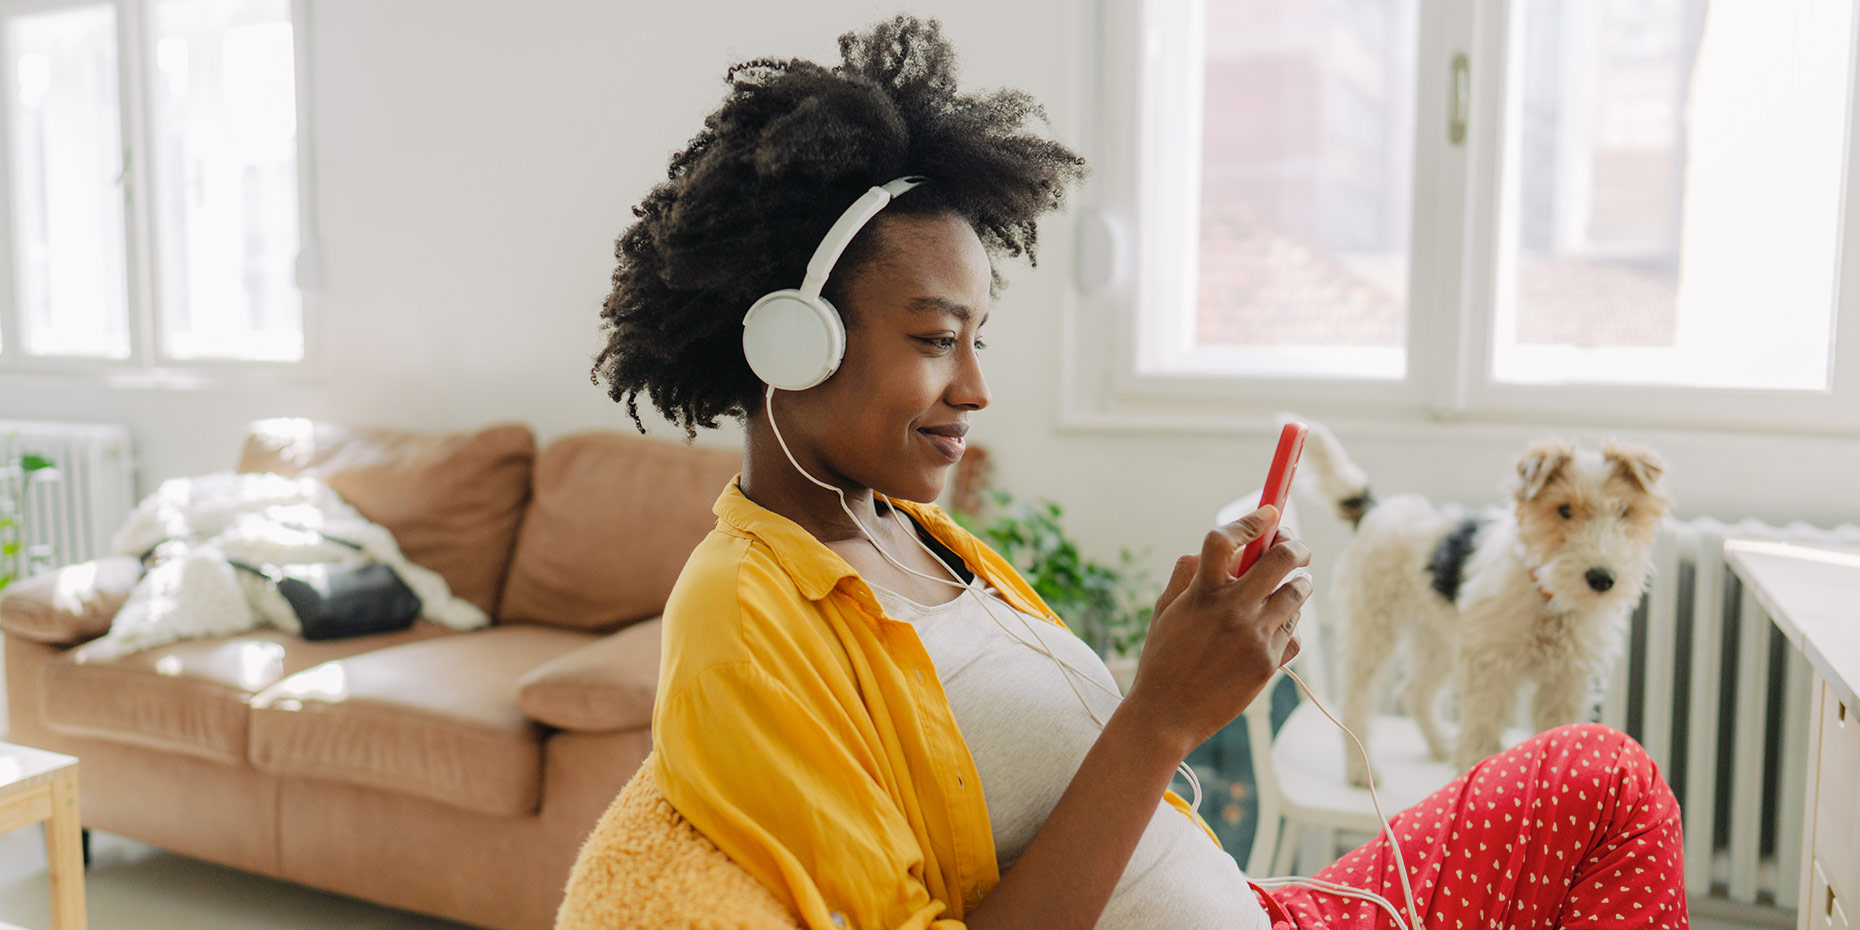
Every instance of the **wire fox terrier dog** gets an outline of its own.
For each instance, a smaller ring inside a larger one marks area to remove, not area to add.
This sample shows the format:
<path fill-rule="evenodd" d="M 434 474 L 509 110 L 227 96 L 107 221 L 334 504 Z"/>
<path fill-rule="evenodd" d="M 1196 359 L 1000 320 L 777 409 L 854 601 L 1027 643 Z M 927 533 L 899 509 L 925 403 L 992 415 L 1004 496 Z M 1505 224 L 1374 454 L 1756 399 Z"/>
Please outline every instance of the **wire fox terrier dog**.
<path fill-rule="evenodd" d="M 1628 619 L 1650 581 L 1654 538 L 1672 499 L 1662 484 L 1663 461 L 1648 449 L 1610 442 L 1597 451 L 1554 441 L 1534 443 L 1517 462 L 1510 507 L 1498 505 L 1475 511 L 1407 494 L 1376 502 L 1364 475 L 1329 431 L 1313 423 L 1304 456 L 1306 471 L 1357 532 L 1338 558 L 1334 595 L 1342 634 L 1343 722 L 1365 741 L 1383 675 L 1398 645 L 1406 645 L 1407 673 L 1402 698 L 1436 760 L 1451 760 L 1461 770 L 1502 749 L 1501 735 L 1513 716 L 1520 683 L 1536 681 L 1530 721 L 1537 731 L 1587 719 L 1622 648 Z M 1440 687 L 1450 681 L 1458 698 L 1460 732 L 1450 752 L 1435 716 Z M 1351 747 L 1344 752 L 1352 784 L 1369 784 L 1361 758 Z"/>

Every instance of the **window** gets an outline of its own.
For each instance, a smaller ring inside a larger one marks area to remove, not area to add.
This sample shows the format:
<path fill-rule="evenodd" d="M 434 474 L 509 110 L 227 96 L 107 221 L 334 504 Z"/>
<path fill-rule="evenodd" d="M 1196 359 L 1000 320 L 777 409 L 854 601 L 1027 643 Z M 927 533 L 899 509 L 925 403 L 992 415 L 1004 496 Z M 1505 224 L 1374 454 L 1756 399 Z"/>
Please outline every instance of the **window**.
<path fill-rule="evenodd" d="M 1081 218 L 1087 256 L 1133 242 L 1129 275 L 1082 280 L 1067 394 L 1075 419 L 1193 418 L 1279 409 L 1596 420 L 1619 423 L 1860 429 L 1860 307 L 1860 287 L 1841 288 L 1844 264 L 1860 274 L 1847 206 L 1856 16 L 1851 3 L 1829 0 L 1774 5 L 1688 0 L 1324 0 L 1105 0 L 1098 21 L 1096 203 Z"/>
<path fill-rule="evenodd" d="M 1505 170 L 1493 374 L 1512 383 L 1600 382 L 1818 391 L 1828 387 L 1853 8 L 1847 3 L 1775 8 L 1704 0 L 1619 0 L 1590 4 L 1533 0 L 1522 7 L 1520 85 L 1507 109 Z"/>
<path fill-rule="evenodd" d="M 1416 2 L 1404 0 L 1332 8 L 1308 3 L 1268 4 L 1210 0 L 1204 11 L 1200 121 L 1200 190 L 1189 207 L 1197 212 L 1198 253 L 1190 339 L 1163 347 L 1152 364 L 1162 370 L 1249 371 L 1287 375 L 1394 378 L 1404 376 L 1411 224 Z"/>
<path fill-rule="evenodd" d="M 119 359 L 129 356 L 124 204 L 119 185 L 123 172 L 115 9 L 99 4 L 9 18 L 6 23 L 6 60 L 13 83 L 7 126 L 11 152 L 15 298 L 24 350 L 35 355 L 88 355 Z"/>
<path fill-rule="evenodd" d="M 306 357 L 299 275 L 308 225 L 299 207 L 306 184 L 299 164 L 307 143 L 299 129 L 300 24 L 289 0 L 123 0 L 29 5 L 0 0 L 0 126 L 6 182 L 0 198 L 0 266 L 11 286 L 0 288 L 0 367 L 21 371 L 195 367 L 232 362 L 298 363 Z"/>

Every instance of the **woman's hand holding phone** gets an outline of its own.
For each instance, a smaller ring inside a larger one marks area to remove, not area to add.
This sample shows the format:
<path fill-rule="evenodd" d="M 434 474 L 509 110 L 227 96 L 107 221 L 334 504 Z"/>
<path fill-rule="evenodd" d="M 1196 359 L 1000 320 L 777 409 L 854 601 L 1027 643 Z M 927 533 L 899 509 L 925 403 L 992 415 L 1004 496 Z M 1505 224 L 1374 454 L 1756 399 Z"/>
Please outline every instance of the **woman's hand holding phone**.
<path fill-rule="evenodd" d="M 1310 551 L 1302 541 L 1281 529 L 1270 549 L 1237 578 L 1234 573 L 1247 544 L 1278 528 L 1278 509 L 1268 504 L 1236 521 L 1207 532 L 1200 555 L 1181 556 L 1157 605 L 1140 659 L 1137 677 L 1124 704 L 1184 743 L 1183 756 L 1235 719 L 1259 694 L 1277 669 L 1296 656 L 1299 646 L 1295 628 L 1297 613 L 1312 591 L 1312 579 L 1302 574 L 1280 585 L 1287 574 L 1310 563 Z"/>

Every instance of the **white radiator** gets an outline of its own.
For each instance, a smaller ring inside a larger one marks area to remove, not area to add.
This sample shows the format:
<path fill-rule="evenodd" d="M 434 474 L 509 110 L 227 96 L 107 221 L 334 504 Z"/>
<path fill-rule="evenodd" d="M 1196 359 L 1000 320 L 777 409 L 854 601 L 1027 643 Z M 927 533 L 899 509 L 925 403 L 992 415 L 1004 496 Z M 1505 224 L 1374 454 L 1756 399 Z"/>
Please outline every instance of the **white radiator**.
<path fill-rule="evenodd" d="M 1798 885 L 1804 806 L 1808 684 L 1807 663 L 1786 642 L 1723 560 L 1723 540 L 1736 537 L 1860 545 L 1860 526 L 1844 525 L 1831 531 L 1798 523 L 1782 527 L 1750 521 L 1730 525 L 1703 518 L 1685 522 L 1668 521 L 1658 538 L 1653 586 L 1633 616 L 1630 643 L 1601 707 L 1602 721 L 1630 733 L 1643 744 L 1678 795 L 1683 814 L 1687 894 L 1695 904 L 1721 902 L 1732 907 L 1794 911 Z"/>
<path fill-rule="evenodd" d="M 0 420 L 0 497 L 15 501 L 23 523 L 21 575 L 103 556 L 113 534 L 124 524 L 135 503 L 132 448 L 127 427 L 115 425 Z M 50 460 L 58 471 L 54 479 L 25 482 L 16 469 L 8 469 L 22 453 L 33 453 Z"/>

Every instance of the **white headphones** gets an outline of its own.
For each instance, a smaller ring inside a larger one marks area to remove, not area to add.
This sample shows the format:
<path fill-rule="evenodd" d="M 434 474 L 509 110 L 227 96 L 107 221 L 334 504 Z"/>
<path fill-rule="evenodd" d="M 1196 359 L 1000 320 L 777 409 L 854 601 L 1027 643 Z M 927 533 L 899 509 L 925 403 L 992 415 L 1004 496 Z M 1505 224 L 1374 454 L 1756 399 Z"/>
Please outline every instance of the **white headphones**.
<path fill-rule="evenodd" d="M 801 288 L 772 291 L 754 302 L 743 319 L 743 346 L 746 359 L 756 376 L 770 387 L 791 391 L 806 390 L 831 378 L 843 360 L 846 342 L 844 324 L 838 311 L 820 293 L 836 261 L 861 228 L 896 196 L 929 179 L 909 175 L 869 189 L 843 213 L 825 235 L 809 261 Z"/>

